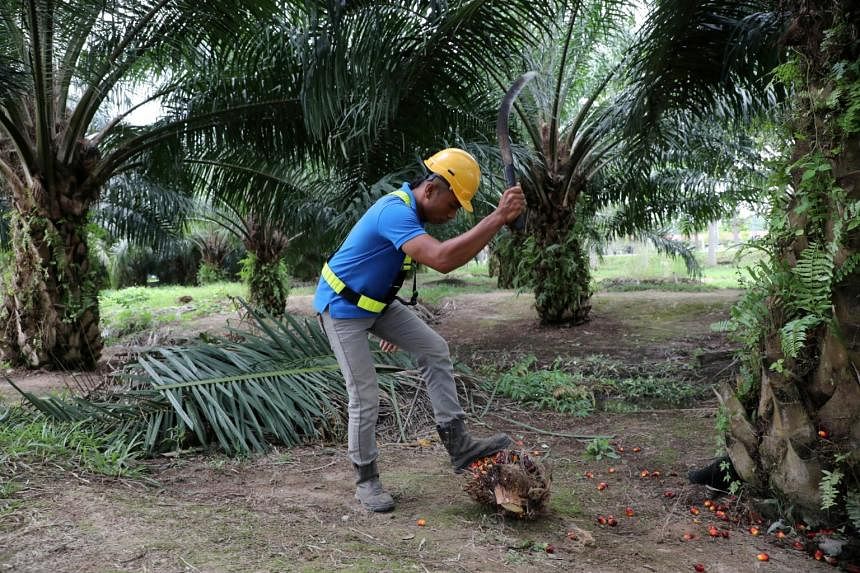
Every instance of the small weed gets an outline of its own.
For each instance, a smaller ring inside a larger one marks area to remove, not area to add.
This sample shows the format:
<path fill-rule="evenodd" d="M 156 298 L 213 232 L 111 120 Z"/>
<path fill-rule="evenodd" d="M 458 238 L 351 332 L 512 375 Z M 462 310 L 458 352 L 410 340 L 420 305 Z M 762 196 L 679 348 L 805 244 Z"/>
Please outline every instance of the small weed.
<path fill-rule="evenodd" d="M 585 452 L 586 456 L 597 461 L 607 458 L 616 459 L 620 457 L 616 452 L 613 446 L 609 442 L 607 438 L 599 438 L 599 437 L 591 440 L 586 447 Z"/>

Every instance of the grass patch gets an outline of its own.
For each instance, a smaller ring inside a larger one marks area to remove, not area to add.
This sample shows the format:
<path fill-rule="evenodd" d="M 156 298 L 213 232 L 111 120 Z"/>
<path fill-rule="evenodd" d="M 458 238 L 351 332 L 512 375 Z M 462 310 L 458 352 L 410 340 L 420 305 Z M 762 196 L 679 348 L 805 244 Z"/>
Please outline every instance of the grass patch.
<path fill-rule="evenodd" d="M 178 286 L 132 287 L 123 289 L 102 291 L 99 298 L 101 322 L 105 337 L 108 343 L 115 341 L 120 337 L 170 323 L 186 321 L 232 309 L 231 297 L 247 297 L 247 288 L 243 283 L 224 282 L 201 286 Z"/>
<path fill-rule="evenodd" d="M 697 292 L 730 288 L 742 288 L 739 279 L 743 268 L 755 263 L 761 255 L 749 253 L 737 260 L 735 251 L 718 252 L 717 265 L 712 267 L 706 266 L 706 256 L 702 254 L 696 255 L 703 271 L 700 279 L 691 279 L 682 260 L 668 258 L 652 250 L 637 254 L 604 256 L 592 270 L 592 278 L 600 289 L 617 291 L 655 289 L 659 290 Z"/>
<path fill-rule="evenodd" d="M 496 278 L 488 275 L 486 264 L 471 263 L 447 274 L 443 274 L 431 269 L 425 269 L 418 273 L 418 289 L 421 302 L 438 305 L 446 298 L 450 298 L 456 295 L 484 293 L 497 291 Z M 405 282 L 400 294 L 406 298 L 411 295 L 411 279 Z"/>
<path fill-rule="evenodd" d="M 549 507 L 554 513 L 568 517 L 578 517 L 582 515 L 582 510 L 580 502 L 574 491 L 568 488 L 556 488 L 550 497 L 549 502 Z"/>
<path fill-rule="evenodd" d="M 32 414 L 16 406 L 10 409 L 0 424 L 0 494 L 15 490 L 10 484 L 20 473 L 33 464 L 50 465 L 71 470 L 79 470 L 114 477 L 141 477 L 141 472 L 137 463 L 141 453 L 136 449 L 139 444 L 135 439 L 125 444 L 122 440 L 114 441 L 111 436 L 103 434 L 87 420 L 75 422 L 61 422 L 49 420 L 40 414 Z"/>
<path fill-rule="evenodd" d="M 661 363 L 645 363 L 629 366 L 604 355 L 593 355 L 567 362 L 557 358 L 549 367 L 540 367 L 535 357 L 530 355 L 513 364 L 507 372 L 497 375 L 495 383 L 486 382 L 486 388 L 538 410 L 552 410 L 577 416 L 586 416 L 597 410 L 616 412 L 635 412 L 642 408 L 675 408 L 687 406 L 709 395 L 709 387 L 693 384 L 688 378 L 692 368 L 688 365 Z"/>

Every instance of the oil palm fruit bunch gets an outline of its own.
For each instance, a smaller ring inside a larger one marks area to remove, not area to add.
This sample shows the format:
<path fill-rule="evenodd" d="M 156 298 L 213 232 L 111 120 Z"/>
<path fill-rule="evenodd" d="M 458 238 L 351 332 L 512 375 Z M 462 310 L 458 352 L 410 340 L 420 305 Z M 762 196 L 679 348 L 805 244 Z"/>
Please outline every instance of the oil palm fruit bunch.
<path fill-rule="evenodd" d="M 467 467 L 465 490 L 476 502 L 492 507 L 501 514 L 522 519 L 533 519 L 545 512 L 550 495 L 551 477 L 551 468 L 548 463 L 540 461 L 535 455 L 519 450 L 502 450 L 496 454 L 476 460 Z"/>

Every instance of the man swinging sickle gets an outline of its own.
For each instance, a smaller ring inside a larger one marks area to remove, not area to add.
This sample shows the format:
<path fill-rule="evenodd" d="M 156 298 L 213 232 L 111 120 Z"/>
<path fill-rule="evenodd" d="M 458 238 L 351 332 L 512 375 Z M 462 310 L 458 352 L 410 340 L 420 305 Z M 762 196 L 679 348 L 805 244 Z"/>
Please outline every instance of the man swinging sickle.
<path fill-rule="evenodd" d="M 495 210 L 467 232 L 441 243 L 423 230 L 426 223 L 440 224 L 452 220 L 460 207 L 472 212 L 471 200 L 479 187 L 480 169 L 474 157 L 461 149 L 449 148 L 438 152 L 423 162 L 431 173 L 420 181 L 380 198 L 357 222 L 342 245 L 324 266 L 313 302 L 345 378 L 349 397 L 348 456 L 356 471 L 356 497 L 368 510 L 382 512 L 394 509 L 394 500 L 381 486 L 377 465 L 376 427 L 378 410 L 378 386 L 367 333 L 379 336 L 384 352 L 401 348 L 410 353 L 419 365 L 432 405 L 438 433 L 458 474 L 473 461 L 506 448 L 512 442 L 506 434 L 497 434 L 487 439 L 475 439 L 467 432 L 453 377 L 453 367 L 447 343 L 395 295 L 414 260 L 445 274 L 469 262 L 502 227 L 513 222 L 526 206 L 520 186 L 507 188 Z"/>

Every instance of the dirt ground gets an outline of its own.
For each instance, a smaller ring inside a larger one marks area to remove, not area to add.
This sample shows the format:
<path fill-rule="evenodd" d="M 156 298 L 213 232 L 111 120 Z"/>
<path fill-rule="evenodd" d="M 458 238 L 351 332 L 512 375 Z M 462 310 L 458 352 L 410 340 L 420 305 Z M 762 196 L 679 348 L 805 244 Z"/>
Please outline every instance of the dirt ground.
<path fill-rule="evenodd" d="M 583 419 L 548 413 L 507 410 L 506 419 L 491 416 L 471 424 L 476 433 L 504 430 L 553 464 L 553 483 L 549 514 L 533 522 L 504 519 L 476 504 L 462 490 L 466 477 L 453 475 L 438 441 L 380 445 L 381 478 L 397 500 L 396 511 L 381 515 L 367 513 L 353 500 L 353 482 L 343 443 L 276 450 L 244 461 L 215 456 L 181 456 L 148 461 L 148 480 L 119 480 L 34 469 L 32 478 L 15 496 L 23 503 L 0 518 L 0 572 L 257 572 L 280 571 L 509 571 L 642 572 L 691 571 L 701 563 L 707 572 L 826 571 L 833 569 L 770 535 L 751 536 L 746 525 L 720 521 L 702 505 L 714 492 L 685 483 L 685 472 L 708 461 L 715 451 L 714 423 L 715 405 L 711 401 L 691 409 L 615 414 L 599 413 Z M 704 356 L 722 357 L 700 382 L 706 385 L 731 366 L 726 341 L 708 325 L 724 318 L 739 292 L 675 293 L 643 291 L 595 295 L 592 322 L 576 328 L 548 329 L 538 325 L 529 297 L 505 292 L 461 296 L 446 302 L 443 320 L 435 327 L 448 339 L 453 353 L 465 363 L 508 362 L 531 352 L 544 361 L 602 354 L 624 361 L 696 360 Z M 625 451 L 618 460 L 590 461 L 584 455 L 585 443 L 562 434 L 610 434 Z M 27 375 L 11 373 L 25 388 L 41 393 L 64 385 L 63 376 L 45 372 Z M 295 296 L 292 311 L 308 311 L 309 299 Z M 225 317 L 215 317 L 195 327 L 218 329 Z M 601 526 L 596 520 L 599 515 L 616 517 L 617 527 Z M 708 526 L 729 530 L 728 537 L 709 537 Z M 660 477 L 641 478 L 642 471 L 660 472 Z M 693 504 L 703 511 L 698 517 L 690 514 Z M 770 556 L 766 563 L 755 557 L 764 551 Z M 429 427 L 419 438 L 433 438 Z"/>

